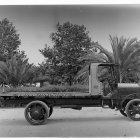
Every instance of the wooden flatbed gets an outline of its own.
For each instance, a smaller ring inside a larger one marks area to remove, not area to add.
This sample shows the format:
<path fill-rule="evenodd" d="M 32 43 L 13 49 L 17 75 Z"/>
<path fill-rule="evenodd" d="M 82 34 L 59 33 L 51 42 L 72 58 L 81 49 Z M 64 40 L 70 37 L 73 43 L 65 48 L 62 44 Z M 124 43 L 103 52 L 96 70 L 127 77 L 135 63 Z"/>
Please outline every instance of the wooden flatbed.
<path fill-rule="evenodd" d="M 30 96 L 28 97 L 35 96 L 40 96 L 44 97 L 42 96 L 47 97 L 67 97 L 82 96 L 94 96 L 87 92 L 2 92 L 4 93 L 0 93 L 0 96 L 12 96 L 12 97 L 16 96 L 20 97 L 18 96 Z"/>

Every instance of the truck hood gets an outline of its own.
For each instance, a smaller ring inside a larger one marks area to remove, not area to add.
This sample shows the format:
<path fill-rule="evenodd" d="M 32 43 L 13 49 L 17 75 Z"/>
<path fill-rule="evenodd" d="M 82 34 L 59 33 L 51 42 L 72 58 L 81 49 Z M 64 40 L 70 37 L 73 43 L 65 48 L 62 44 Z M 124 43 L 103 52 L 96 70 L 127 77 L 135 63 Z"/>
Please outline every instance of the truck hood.
<path fill-rule="evenodd" d="M 136 83 L 118 83 L 118 88 L 140 88 L 140 85 Z"/>
<path fill-rule="evenodd" d="M 130 94 L 136 93 L 140 94 L 140 88 L 139 84 L 135 83 L 136 84 L 128 83 L 119 83 L 118 86 L 118 92 L 119 92 L 121 96 L 126 96 Z"/>

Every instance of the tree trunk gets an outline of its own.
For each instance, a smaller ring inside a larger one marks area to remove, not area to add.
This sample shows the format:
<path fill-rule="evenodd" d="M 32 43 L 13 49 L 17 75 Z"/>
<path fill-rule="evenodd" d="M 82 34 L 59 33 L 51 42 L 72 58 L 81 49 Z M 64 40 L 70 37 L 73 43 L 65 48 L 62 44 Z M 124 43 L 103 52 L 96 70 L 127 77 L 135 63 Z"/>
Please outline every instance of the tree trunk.
<path fill-rule="evenodd" d="M 70 74 L 69 80 L 69 84 L 71 87 L 72 83 L 72 76 Z"/>

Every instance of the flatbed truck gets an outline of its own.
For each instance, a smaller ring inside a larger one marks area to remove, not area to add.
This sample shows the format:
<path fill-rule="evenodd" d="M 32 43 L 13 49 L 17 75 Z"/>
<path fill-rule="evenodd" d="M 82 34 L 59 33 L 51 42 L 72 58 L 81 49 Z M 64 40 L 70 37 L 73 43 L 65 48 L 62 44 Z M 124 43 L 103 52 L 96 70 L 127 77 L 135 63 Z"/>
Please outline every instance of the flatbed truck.
<path fill-rule="evenodd" d="M 68 108 L 80 110 L 84 107 L 97 107 L 108 108 L 112 109 L 119 110 L 122 115 L 131 119 L 132 120 L 136 121 L 140 121 L 140 88 L 139 84 L 135 83 L 119 83 L 116 77 L 117 73 L 116 68 L 117 70 L 117 65 L 108 63 L 91 63 L 89 67 L 89 92 L 6 92 L 0 93 L 0 101 L 4 104 L 9 104 L 15 106 L 25 106 L 25 109 L 24 114 L 26 119 L 30 124 L 34 125 L 38 125 L 45 124 L 53 112 L 53 108 L 55 107 Z M 110 78 L 110 82 L 109 83 L 107 79 L 107 75 L 105 80 L 101 80 L 100 79 L 100 74 L 102 70 L 109 70 Z M 106 83 L 103 81 L 107 81 L 108 83 L 104 84 Z"/>

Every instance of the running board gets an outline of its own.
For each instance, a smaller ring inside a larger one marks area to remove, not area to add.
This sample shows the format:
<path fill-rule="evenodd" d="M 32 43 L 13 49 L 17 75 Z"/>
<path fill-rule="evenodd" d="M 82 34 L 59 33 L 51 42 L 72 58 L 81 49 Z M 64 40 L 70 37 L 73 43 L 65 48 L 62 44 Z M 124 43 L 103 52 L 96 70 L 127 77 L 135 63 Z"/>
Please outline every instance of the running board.
<path fill-rule="evenodd" d="M 113 110 L 114 107 L 113 100 L 111 100 L 111 107 L 108 105 L 104 104 L 104 100 L 103 99 L 101 104 L 103 109 L 104 108 L 112 108 Z"/>

